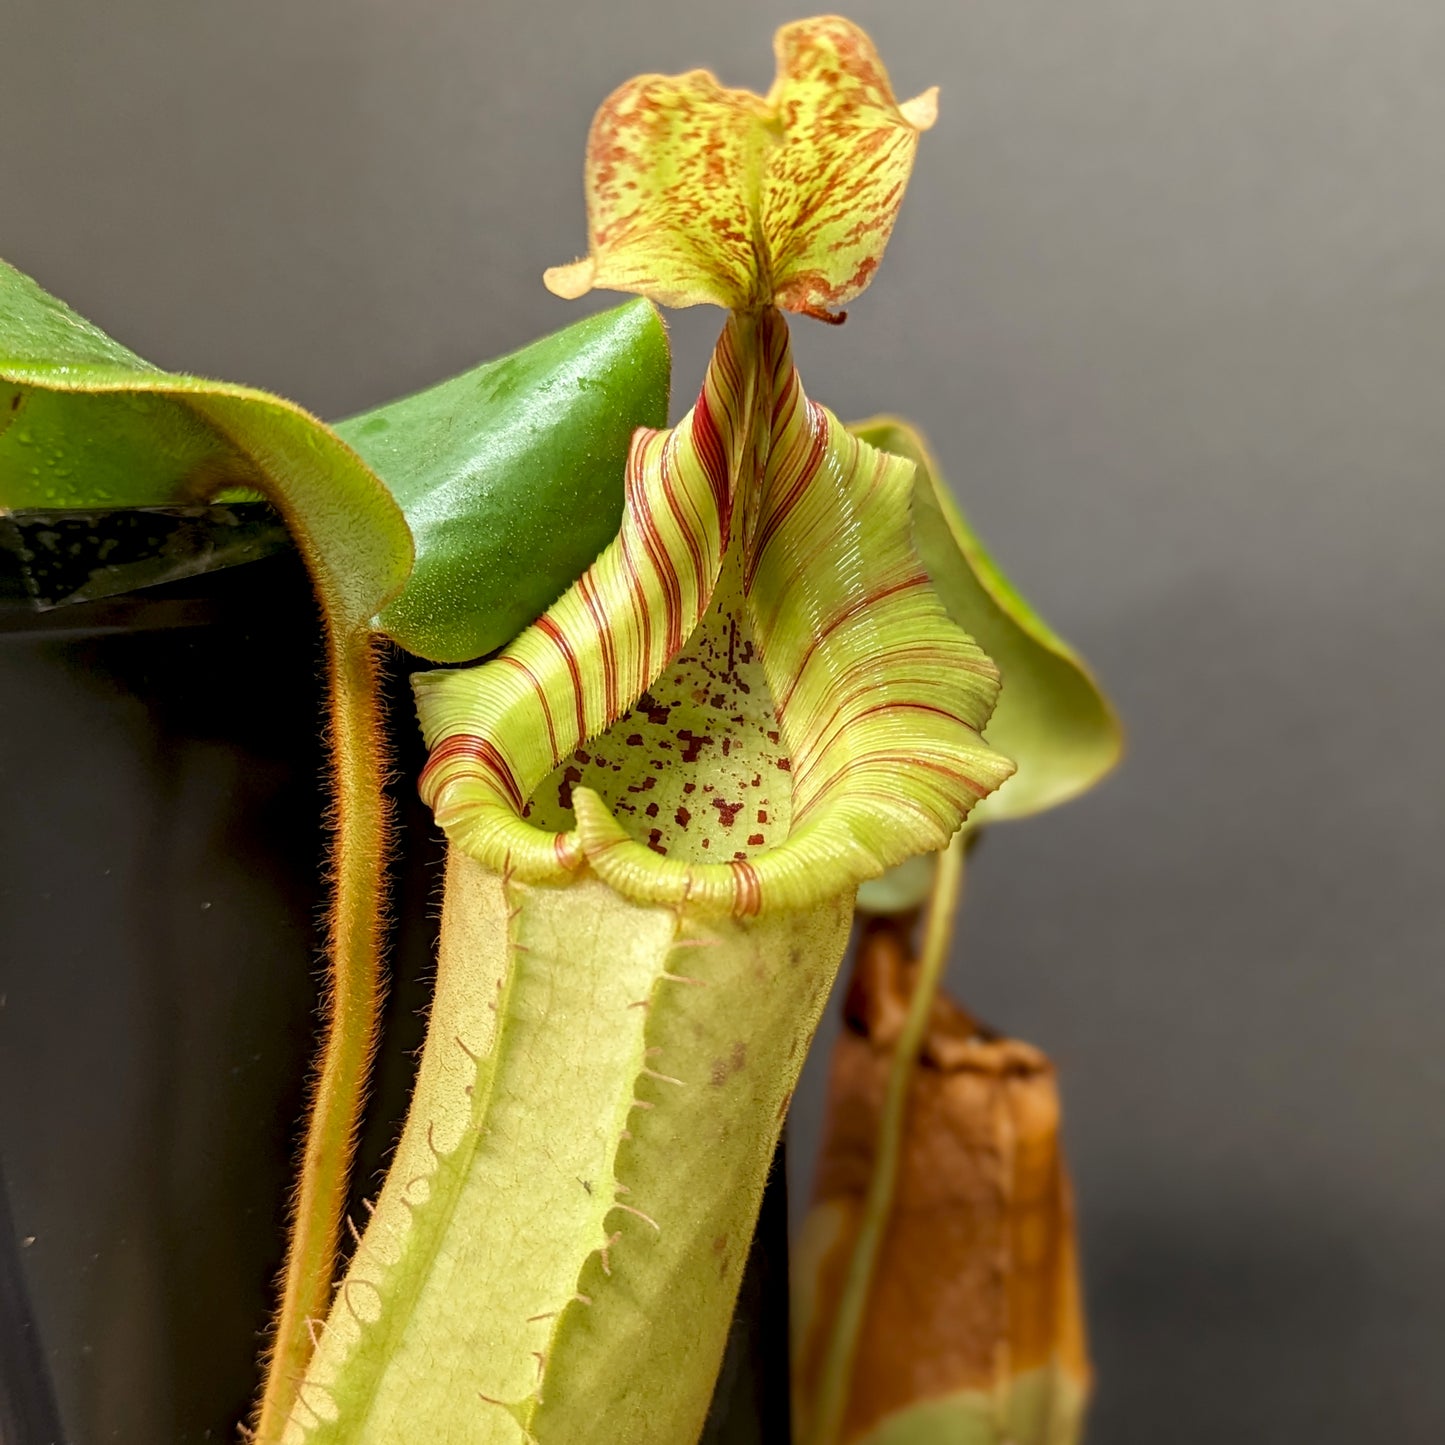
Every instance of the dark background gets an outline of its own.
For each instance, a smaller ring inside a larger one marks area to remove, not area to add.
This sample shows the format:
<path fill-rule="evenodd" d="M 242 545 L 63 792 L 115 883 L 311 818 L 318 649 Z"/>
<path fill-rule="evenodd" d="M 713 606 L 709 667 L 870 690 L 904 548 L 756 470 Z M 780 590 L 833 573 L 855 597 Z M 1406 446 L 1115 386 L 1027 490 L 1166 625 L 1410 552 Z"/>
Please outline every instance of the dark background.
<path fill-rule="evenodd" d="M 846 417 L 898 409 L 924 426 L 971 515 L 1019 585 L 1091 660 L 1125 715 L 1131 743 L 1124 770 L 1086 802 L 988 836 L 976 859 L 954 980 L 975 1010 L 1049 1049 L 1062 1066 L 1100 1381 L 1093 1445 L 1431 1444 L 1445 1437 L 1445 1098 L 1441 760 L 1445 426 L 1445 10 L 1432 0 L 895 0 L 850 8 L 873 33 L 903 96 L 938 82 L 943 97 L 885 266 L 842 330 L 796 327 L 808 390 Z M 334 417 L 432 381 L 581 314 L 543 291 L 539 272 L 585 247 L 580 156 L 591 110 L 633 72 L 710 65 L 729 83 L 767 87 L 771 29 L 801 11 L 761 0 L 437 3 L 0 0 L 0 253 L 154 362 L 272 387 Z M 14 748 L 20 712 L 69 674 L 25 664 L 0 683 L 6 847 L 52 854 L 59 918 L 100 888 L 101 857 L 66 848 L 64 831 L 133 809 L 128 762 L 88 759 L 83 715 L 69 752 L 53 737 L 43 781 Z M 75 1160 L 44 1155 L 9 1194 L 38 1272 L 55 1199 L 107 1218 L 105 1151 L 146 1147 L 123 1132 L 124 1067 L 96 1063 L 108 1016 L 69 1034 L 90 1068 L 93 1146 Z M 0 1119 L 10 1140 L 75 1064 L 0 1012 Z M 674 317 L 679 398 L 695 386 L 721 316 L 697 310 Z M 176 787 L 223 795 L 238 754 L 222 744 L 160 769 Z M 207 856 L 172 833 L 153 845 L 190 867 Z M 74 966 L 62 943 L 23 970 Z M 801 1099 L 799 1145 L 816 1130 L 816 1101 Z"/>

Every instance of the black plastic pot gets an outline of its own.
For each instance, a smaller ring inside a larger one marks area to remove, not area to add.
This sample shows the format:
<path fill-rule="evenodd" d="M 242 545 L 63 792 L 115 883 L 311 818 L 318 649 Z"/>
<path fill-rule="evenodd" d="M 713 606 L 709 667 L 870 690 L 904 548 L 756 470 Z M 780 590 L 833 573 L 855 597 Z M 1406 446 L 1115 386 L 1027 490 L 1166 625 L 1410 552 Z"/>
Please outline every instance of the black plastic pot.
<path fill-rule="evenodd" d="M 315 1043 L 322 845 L 320 640 L 308 587 L 295 556 L 285 550 L 255 562 L 122 596 L 35 612 L 13 565 L 0 578 L 0 767 L 6 803 L 0 837 L 0 1443 L 12 1445 L 177 1445 L 234 1439 L 256 1381 L 256 1356 L 280 1259 L 285 1191 L 297 1140 L 305 1069 Z M 404 833 L 397 883 L 395 968 L 382 1061 L 362 1147 L 356 1199 L 371 1193 L 402 1116 L 422 1030 L 440 879 L 441 845 L 409 782 L 397 789 Z M 713 1445 L 784 1445 L 788 1441 L 786 1211 L 780 1167 L 771 1186 L 705 1439 Z M 417 776 L 420 744 L 402 706 L 396 737 L 403 779 Z"/>

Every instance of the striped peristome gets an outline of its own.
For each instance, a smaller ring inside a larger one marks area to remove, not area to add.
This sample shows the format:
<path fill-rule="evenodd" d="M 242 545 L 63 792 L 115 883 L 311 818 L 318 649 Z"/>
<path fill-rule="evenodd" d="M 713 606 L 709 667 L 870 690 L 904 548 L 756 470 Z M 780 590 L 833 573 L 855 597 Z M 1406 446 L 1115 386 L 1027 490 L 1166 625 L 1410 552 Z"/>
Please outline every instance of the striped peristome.
<path fill-rule="evenodd" d="M 638 431 L 627 466 L 625 515 L 618 537 L 561 600 L 496 658 L 472 669 L 421 674 L 415 680 L 422 726 L 431 752 L 421 791 L 454 844 L 490 869 L 531 882 L 559 882 L 587 868 L 635 903 L 692 905 L 747 916 L 771 907 L 801 909 L 848 890 L 911 855 L 942 848 L 973 806 L 1013 771 L 979 736 L 999 692 L 996 669 L 970 637 L 947 618 L 912 544 L 909 507 L 913 465 L 858 441 L 800 389 L 784 317 L 772 308 L 730 317 L 694 409 L 670 432 Z M 772 697 L 791 780 L 791 830 L 784 841 L 753 855 L 715 863 L 662 855 L 631 835 L 595 791 L 579 785 L 572 794 L 576 828 L 554 833 L 523 817 L 529 798 L 559 764 L 626 714 L 685 644 L 703 617 L 728 556 L 739 566 L 746 614 Z"/>

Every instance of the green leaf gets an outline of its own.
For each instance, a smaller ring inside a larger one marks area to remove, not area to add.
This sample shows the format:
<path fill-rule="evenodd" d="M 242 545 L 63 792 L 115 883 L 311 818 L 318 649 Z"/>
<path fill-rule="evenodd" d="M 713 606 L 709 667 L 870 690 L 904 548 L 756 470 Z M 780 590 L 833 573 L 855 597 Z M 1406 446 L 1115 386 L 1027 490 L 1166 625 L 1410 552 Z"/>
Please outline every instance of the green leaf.
<path fill-rule="evenodd" d="M 259 489 L 278 507 L 307 561 L 328 615 L 341 630 L 358 627 L 402 589 L 412 564 L 412 539 L 400 509 L 378 477 L 329 428 L 294 404 L 254 388 L 162 372 L 121 346 L 15 269 L 0 261 L 0 509 L 164 506 L 200 502 L 227 488 Z"/>
<path fill-rule="evenodd" d="M 409 650 L 436 662 L 465 661 L 497 648 L 544 610 L 613 537 L 622 511 L 622 470 L 633 429 L 665 424 L 670 361 L 665 330 L 655 308 L 640 300 L 580 322 L 509 356 L 330 428 L 289 401 L 252 388 L 162 372 L 111 339 L 19 272 L 0 261 L 0 510 L 17 512 L 189 506 L 215 496 L 261 491 L 278 506 L 305 555 L 328 608 L 344 626 L 372 625 Z"/>
<path fill-rule="evenodd" d="M 913 461 L 916 467 L 913 500 L 915 541 L 934 586 L 952 620 L 974 637 L 998 666 L 1004 685 L 988 726 L 989 743 L 1014 760 L 1018 771 L 991 796 L 981 800 L 968 819 L 969 827 L 1028 816 L 1061 804 L 1088 790 L 1118 763 L 1123 738 L 1116 714 L 1077 653 L 1051 629 L 1000 570 L 955 503 L 921 435 L 907 423 L 888 417 L 851 424 L 850 431 L 873 446 Z"/>
<path fill-rule="evenodd" d="M 337 424 L 335 429 L 384 480 L 404 512 L 415 540 L 416 562 L 406 589 L 377 619 L 381 631 L 412 652 L 441 663 L 471 660 L 496 649 L 543 612 L 615 536 L 622 513 L 622 475 L 632 433 L 637 426 L 662 427 L 666 422 L 670 361 L 666 331 L 654 306 L 639 300 L 588 319 L 428 390 Z"/>

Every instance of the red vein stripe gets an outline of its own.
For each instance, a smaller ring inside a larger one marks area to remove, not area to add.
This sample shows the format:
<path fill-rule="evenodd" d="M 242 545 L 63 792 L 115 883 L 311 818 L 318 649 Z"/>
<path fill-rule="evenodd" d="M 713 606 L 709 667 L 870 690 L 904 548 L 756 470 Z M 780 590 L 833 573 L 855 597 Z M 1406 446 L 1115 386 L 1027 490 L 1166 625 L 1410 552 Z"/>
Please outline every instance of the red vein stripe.
<path fill-rule="evenodd" d="M 552 618 L 544 615 L 536 624 L 537 631 L 552 643 L 567 669 L 571 680 L 576 722 L 576 731 L 579 737 L 587 734 L 587 724 L 585 706 L 585 691 L 582 684 L 581 668 L 570 638 Z M 538 701 L 545 701 L 545 692 L 538 688 Z M 536 677 L 532 668 L 526 666 L 525 670 L 530 676 Z M 580 592 L 581 582 L 577 585 Z"/>
<path fill-rule="evenodd" d="M 620 716 L 618 677 L 618 665 L 616 641 L 590 574 L 584 574 L 577 584 L 578 592 L 585 604 L 601 651 L 601 668 L 604 687 L 604 714 L 610 720 Z M 628 579 L 630 586 L 634 581 L 629 572 Z"/>
<path fill-rule="evenodd" d="M 750 589 L 757 566 L 774 535 L 785 525 L 792 510 L 818 480 L 820 469 L 828 447 L 829 433 L 823 409 L 808 401 L 802 392 L 789 348 L 773 367 L 776 395 L 770 414 L 768 481 L 763 490 L 762 508 L 745 575 L 745 587 Z"/>
<path fill-rule="evenodd" d="M 785 710 L 799 679 L 815 653 L 826 646 L 828 640 L 838 628 L 864 615 L 890 598 L 908 590 L 930 586 L 927 572 L 920 571 L 901 579 L 892 581 L 854 599 L 835 615 L 826 620 L 810 640 L 784 695 L 777 699 L 776 706 L 780 714 Z"/>
<path fill-rule="evenodd" d="M 549 751 L 556 753 L 557 747 L 557 736 L 549 701 L 539 680 L 526 663 L 514 656 L 504 655 L 497 660 L 501 665 L 509 665 L 517 669 L 524 675 L 535 692 L 540 703 L 548 738 Z"/>
<path fill-rule="evenodd" d="M 526 800 L 505 758 L 495 744 L 488 739 L 462 734 L 444 739 L 432 749 L 427 767 L 441 769 L 470 760 L 477 762 L 489 777 L 495 780 L 511 805 L 520 813 Z"/>
<path fill-rule="evenodd" d="M 851 841 L 887 858 L 943 845 L 977 799 L 993 790 L 1012 770 L 979 736 L 998 694 L 997 670 L 972 640 L 948 620 L 913 547 L 911 532 L 912 465 L 855 441 L 827 411 L 806 400 L 798 382 L 785 325 L 778 319 L 763 329 L 764 371 L 771 380 L 769 448 L 745 583 L 761 656 L 792 763 L 794 839 L 818 831 L 817 845 L 843 854 Z M 768 886 L 768 856 L 757 860 Z"/>
<path fill-rule="evenodd" d="M 763 892 L 758 870 L 752 863 L 742 860 L 733 860 L 726 865 L 732 875 L 733 889 L 732 913 L 740 917 L 751 917 L 760 912 L 763 904 Z"/>
<path fill-rule="evenodd" d="M 674 650 L 670 630 L 681 625 L 682 609 L 682 589 L 680 580 L 654 520 L 647 496 L 647 473 L 641 462 L 654 440 L 651 434 L 639 435 L 634 441 L 627 464 L 626 503 L 629 514 L 636 518 L 636 527 L 622 529 L 620 536 L 621 551 L 628 574 L 628 594 L 642 632 L 642 651 L 645 657 L 652 654 L 652 614 L 644 594 L 644 574 L 635 551 L 639 545 L 663 591 L 663 612 L 670 650 Z"/>
<path fill-rule="evenodd" d="M 732 502 L 732 490 L 728 473 L 728 460 L 727 451 L 712 414 L 706 388 L 698 399 L 694 417 L 693 441 L 713 492 L 714 503 L 718 512 L 721 538 L 725 549 L 729 538 Z"/>

